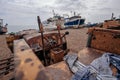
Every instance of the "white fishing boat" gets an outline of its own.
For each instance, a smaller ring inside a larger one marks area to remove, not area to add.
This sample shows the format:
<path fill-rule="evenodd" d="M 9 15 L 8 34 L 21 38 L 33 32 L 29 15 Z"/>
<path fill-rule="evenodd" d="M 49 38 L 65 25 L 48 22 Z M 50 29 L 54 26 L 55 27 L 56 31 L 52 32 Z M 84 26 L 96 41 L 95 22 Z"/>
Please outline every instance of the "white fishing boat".
<path fill-rule="evenodd" d="M 4 27 L 3 24 L 3 19 L 0 19 L 0 34 L 8 33 L 7 32 L 7 25 L 8 25 L 7 23 Z"/>
<path fill-rule="evenodd" d="M 60 25 L 62 29 L 65 28 L 64 23 L 65 20 L 63 19 L 65 18 L 57 14 L 55 14 L 54 10 L 53 12 L 53 17 L 52 18 L 48 18 L 47 20 L 42 22 L 45 30 L 56 30 L 57 29 L 57 25 L 59 22 L 59 26 Z"/>

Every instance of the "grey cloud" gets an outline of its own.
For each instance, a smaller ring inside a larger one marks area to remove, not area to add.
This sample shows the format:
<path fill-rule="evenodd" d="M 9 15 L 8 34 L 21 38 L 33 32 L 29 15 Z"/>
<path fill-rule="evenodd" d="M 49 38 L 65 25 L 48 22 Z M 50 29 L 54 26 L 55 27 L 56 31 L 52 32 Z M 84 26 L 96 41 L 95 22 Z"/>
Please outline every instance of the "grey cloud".
<path fill-rule="evenodd" d="M 56 3 L 57 7 L 62 10 L 65 11 L 77 11 L 87 9 L 87 6 L 80 0 L 57 0 Z"/>
<path fill-rule="evenodd" d="M 120 0 L 56 0 L 53 5 L 52 3 L 51 5 L 45 4 L 46 2 L 46 0 L 45 1 L 44 3 L 40 3 L 41 1 L 41 0 L 0 0 L 0 6 L 1 4 L 0 13 L 0 17 L 3 18 L 11 24 L 17 24 L 15 25 L 22 24 L 36 24 L 36 16 L 39 15 L 40 15 L 42 20 L 44 20 L 52 16 L 52 10 L 54 9 L 57 13 L 62 14 L 66 13 L 70 13 L 70 11 L 75 11 L 81 13 L 81 15 L 85 17 L 86 18 L 86 22 L 90 21 L 91 22 L 96 22 L 103 21 L 105 19 L 109 19 L 110 15 L 111 16 L 112 11 L 113 12 L 117 15 L 116 16 L 120 15 L 120 4 L 119 6 Z M 40 6 L 41 5 L 43 6 Z M 43 2 L 43 0 L 42 1 Z"/>
<path fill-rule="evenodd" d="M 36 16 L 39 15 L 40 15 L 42 20 L 44 20 L 44 18 L 49 18 L 47 17 L 51 15 L 48 14 L 47 8 L 46 10 L 45 7 L 38 8 L 40 7 L 36 8 L 28 6 L 25 6 L 15 5 L 15 3 L 11 4 L 11 2 L 6 2 L 6 4 L 5 6 L 4 4 L 5 2 L 3 1 L 4 2 L 0 1 L 2 2 L 0 5 L 2 5 L 0 9 L 0 18 L 2 18 L 6 20 L 6 22 L 7 20 L 9 24 L 16 25 L 27 25 L 25 24 L 30 25 L 28 24 L 32 25 L 31 24 L 33 25 L 36 24 L 37 20 L 36 22 Z"/>

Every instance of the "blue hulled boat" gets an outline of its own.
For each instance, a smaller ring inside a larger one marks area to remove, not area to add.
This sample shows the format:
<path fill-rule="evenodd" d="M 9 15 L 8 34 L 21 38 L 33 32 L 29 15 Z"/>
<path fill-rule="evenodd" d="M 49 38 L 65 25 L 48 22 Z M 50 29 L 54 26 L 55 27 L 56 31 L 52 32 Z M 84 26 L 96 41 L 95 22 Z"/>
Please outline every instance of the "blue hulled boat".
<path fill-rule="evenodd" d="M 79 27 L 84 24 L 85 20 L 84 18 L 81 18 L 81 16 L 72 16 L 74 17 L 66 18 L 65 17 L 65 21 L 64 25 L 67 27 Z"/>

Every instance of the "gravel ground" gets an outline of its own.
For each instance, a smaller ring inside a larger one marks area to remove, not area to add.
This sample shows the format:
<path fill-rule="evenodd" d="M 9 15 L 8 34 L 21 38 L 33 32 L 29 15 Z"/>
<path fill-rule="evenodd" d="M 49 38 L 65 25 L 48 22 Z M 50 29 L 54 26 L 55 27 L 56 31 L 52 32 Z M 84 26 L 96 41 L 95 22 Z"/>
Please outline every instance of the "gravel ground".
<path fill-rule="evenodd" d="M 79 29 L 71 29 L 61 30 L 61 33 L 63 33 L 67 31 L 69 31 L 69 35 L 66 36 L 68 49 L 70 49 L 70 52 L 78 53 L 78 51 L 79 51 L 85 47 L 86 47 L 87 39 L 88 37 L 86 33 L 87 33 L 88 29 L 89 28 L 81 28 Z M 53 30 L 53 32 L 54 32 L 54 31 Z M 55 32 L 56 32 L 56 31 L 55 30 Z"/>

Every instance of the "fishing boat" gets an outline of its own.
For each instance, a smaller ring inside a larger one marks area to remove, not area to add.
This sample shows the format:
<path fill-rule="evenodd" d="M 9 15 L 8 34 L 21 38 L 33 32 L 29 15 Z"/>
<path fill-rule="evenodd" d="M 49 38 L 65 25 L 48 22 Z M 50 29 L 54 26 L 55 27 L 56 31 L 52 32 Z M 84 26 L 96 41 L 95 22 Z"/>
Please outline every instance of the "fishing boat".
<path fill-rule="evenodd" d="M 112 29 L 120 30 L 120 18 L 118 18 L 114 17 L 114 13 L 113 12 L 110 20 L 105 20 L 103 23 L 103 28 Z"/>
<path fill-rule="evenodd" d="M 84 24 L 85 20 L 85 19 L 80 16 L 77 16 L 75 15 L 69 18 L 65 18 L 65 23 L 64 24 L 66 28 L 73 27 L 80 27 Z"/>
<path fill-rule="evenodd" d="M 57 28 L 57 24 L 59 21 L 59 25 L 60 23 L 62 30 L 65 26 L 64 25 L 64 17 L 63 17 L 58 14 L 56 14 L 53 10 L 53 17 L 49 18 L 45 21 L 42 22 L 44 27 L 44 30 L 48 31 L 49 30 L 56 30 Z"/>
<path fill-rule="evenodd" d="M 45 30 L 53 30 L 57 29 L 57 26 L 56 26 L 59 21 L 59 25 L 61 26 L 61 29 L 71 28 L 75 27 L 79 28 L 77 27 L 82 27 L 84 25 L 85 19 L 86 18 L 82 18 L 80 15 L 80 14 L 75 15 L 77 14 L 74 12 L 74 16 L 73 14 L 70 18 L 68 14 L 63 14 L 63 16 L 59 16 L 61 15 L 55 13 L 53 9 L 53 17 L 51 18 L 49 18 L 45 21 L 43 23 Z M 67 17 L 68 18 L 65 17 L 66 15 Z"/>
<path fill-rule="evenodd" d="M 8 33 L 7 32 L 7 25 L 8 25 L 7 23 L 4 27 L 3 24 L 3 19 L 0 19 L 0 34 Z"/>

